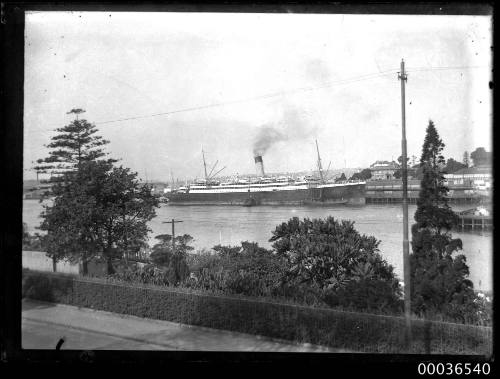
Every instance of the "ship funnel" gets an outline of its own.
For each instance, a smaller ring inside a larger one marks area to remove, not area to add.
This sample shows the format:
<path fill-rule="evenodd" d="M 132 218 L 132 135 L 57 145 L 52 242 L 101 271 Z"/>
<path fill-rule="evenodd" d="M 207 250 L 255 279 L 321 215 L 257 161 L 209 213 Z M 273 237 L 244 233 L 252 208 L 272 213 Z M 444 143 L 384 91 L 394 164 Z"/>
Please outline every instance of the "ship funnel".
<path fill-rule="evenodd" d="M 263 163 L 262 156 L 258 155 L 260 156 L 255 156 L 255 161 L 257 177 L 258 176 L 262 177 L 265 176 L 265 175 Z"/>

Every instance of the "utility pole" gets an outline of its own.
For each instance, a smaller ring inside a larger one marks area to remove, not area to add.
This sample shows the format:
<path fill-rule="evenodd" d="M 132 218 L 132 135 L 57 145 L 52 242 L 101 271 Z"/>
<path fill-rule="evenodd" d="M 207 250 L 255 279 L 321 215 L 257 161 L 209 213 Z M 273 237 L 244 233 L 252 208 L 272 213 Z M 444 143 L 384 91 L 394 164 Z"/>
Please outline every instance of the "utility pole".
<path fill-rule="evenodd" d="M 410 269 L 409 248 L 408 225 L 408 204 L 407 181 L 407 148 L 406 133 L 405 116 L 405 83 L 407 80 L 407 74 L 405 73 L 404 60 L 401 60 L 401 71 L 398 75 L 398 80 L 401 80 L 402 127 L 402 177 L 403 199 L 403 254 L 404 276 L 404 301 L 406 328 L 405 341 L 406 347 L 410 349 L 411 343 L 411 298 Z"/>
<path fill-rule="evenodd" d="M 177 220 L 171 219 L 173 220 L 166 222 L 162 222 L 165 223 L 171 223 L 172 225 L 172 252 L 175 253 L 175 223 L 184 222 L 181 220 Z"/>

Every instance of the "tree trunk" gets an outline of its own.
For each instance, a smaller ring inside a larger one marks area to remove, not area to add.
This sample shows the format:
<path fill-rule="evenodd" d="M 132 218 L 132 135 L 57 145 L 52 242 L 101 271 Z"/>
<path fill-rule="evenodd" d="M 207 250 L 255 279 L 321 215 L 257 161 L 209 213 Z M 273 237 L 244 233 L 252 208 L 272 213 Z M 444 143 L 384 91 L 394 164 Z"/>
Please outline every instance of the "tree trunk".
<path fill-rule="evenodd" d="M 85 252 L 83 252 L 82 261 L 82 273 L 84 276 L 88 275 L 88 264 L 87 253 Z"/>
<path fill-rule="evenodd" d="M 53 259 L 52 260 L 53 272 L 56 272 L 56 267 L 57 261 L 55 256 L 51 258 Z"/>
<path fill-rule="evenodd" d="M 107 257 L 107 274 L 110 275 L 114 274 L 115 272 L 115 271 L 112 264 L 112 257 Z"/>
<path fill-rule="evenodd" d="M 89 275 L 88 274 L 88 263 L 86 259 L 82 261 L 82 274 L 85 276 Z"/>

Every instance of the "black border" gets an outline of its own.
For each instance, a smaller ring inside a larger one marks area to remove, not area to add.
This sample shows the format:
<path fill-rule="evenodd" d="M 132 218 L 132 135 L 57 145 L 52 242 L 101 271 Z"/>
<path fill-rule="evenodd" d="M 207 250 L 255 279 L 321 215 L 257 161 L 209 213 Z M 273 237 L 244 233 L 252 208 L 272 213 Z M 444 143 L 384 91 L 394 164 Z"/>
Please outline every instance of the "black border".
<path fill-rule="evenodd" d="M 224 364 L 257 364 L 276 363 L 293 368 L 326 365 L 331 368 L 330 375 L 335 376 L 341 366 L 350 373 L 388 374 L 396 372 L 417 376 L 417 366 L 419 362 L 490 362 L 494 374 L 495 343 L 493 357 L 488 359 L 480 356 L 380 354 L 327 354 L 323 353 L 193 352 L 99 351 L 84 354 L 80 351 L 22 350 L 21 345 L 21 248 L 23 157 L 23 100 L 24 68 L 24 11 L 111 11 L 158 12 L 162 11 L 181 12 L 236 12 L 259 13 L 322 13 L 377 14 L 476 15 L 494 15 L 494 2 L 407 2 L 403 3 L 387 2 L 356 3 L 334 2 L 295 2 L 263 3 L 265 2 L 239 3 L 185 3 L 177 2 L 161 3 L 147 3 L 125 2 L 118 5 L 107 2 L 81 3 L 54 3 L 2 2 L 1 18 L 3 63 L 2 68 L 2 105 L 0 134 L 2 142 L 2 156 L 1 163 L 3 183 L 0 187 L 2 216 L 4 220 L 0 243 L 1 256 L 0 275 L 2 282 L 1 292 L 2 310 L 0 317 L 0 360 L 21 367 L 27 364 L 54 363 L 64 366 L 69 363 L 121 363 L 128 370 L 131 364 L 141 363 L 171 365 L 175 363 L 195 362 Z M 496 157 L 494 153 L 494 174 L 497 170 Z M 494 208 L 497 197 L 494 192 Z M 494 258 L 494 269 L 498 262 Z M 489 82 L 491 90 L 494 82 Z"/>

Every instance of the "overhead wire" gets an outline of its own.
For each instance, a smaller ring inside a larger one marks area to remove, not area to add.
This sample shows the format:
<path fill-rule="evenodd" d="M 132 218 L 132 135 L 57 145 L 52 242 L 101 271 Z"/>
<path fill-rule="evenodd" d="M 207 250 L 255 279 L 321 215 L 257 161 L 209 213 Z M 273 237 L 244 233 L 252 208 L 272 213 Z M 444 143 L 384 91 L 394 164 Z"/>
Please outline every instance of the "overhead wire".
<path fill-rule="evenodd" d="M 164 112 L 145 115 L 135 116 L 110 120 L 94 122 L 99 125 L 146 118 L 168 115 L 173 114 L 193 111 L 224 106 L 256 101 L 285 95 L 292 93 L 312 91 L 337 85 L 349 84 L 364 80 L 368 80 L 391 74 L 396 73 L 396 69 L 363 75 L 355 77 L 326 83 L 322 85 L 316 86 L 300 87 L 288 90 L 285 90 L 249 98 L 205 105 L 185 108 Z"/>
<path fill-rule="evenodd" d="M 335 81 L 327 82 L 321 85 L 313 86 L 301 87 L 270 93 L 249 98 L 209 104 L 184 108 L 151 114 L 133 116 L 94 122 L 97 125 L 101 125 L 148 118 L 195 111 L 232 105 L 262 100 L 294 93 L 312 91 L 342 85 L 352 84 L 360 81 L 369 80 L 393 74 L 398 73 L 398 69 L 386 70 Z M 422 67 L 408 68 L 407 73 L 430 71 L 482 68 L 487 66 L 450 66 L 434 67 Z"/>

